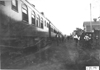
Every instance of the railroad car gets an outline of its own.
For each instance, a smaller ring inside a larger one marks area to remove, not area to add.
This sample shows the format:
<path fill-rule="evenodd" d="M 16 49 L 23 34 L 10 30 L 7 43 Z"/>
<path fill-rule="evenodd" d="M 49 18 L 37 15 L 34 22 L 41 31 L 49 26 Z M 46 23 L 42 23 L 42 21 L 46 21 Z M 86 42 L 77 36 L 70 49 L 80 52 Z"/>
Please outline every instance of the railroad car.
<path fill-rule="evenodd" d="M 22 47 L 29 46 L 33 45 L 39 41 L 42 40 L 45 42 L 44 40 L 48 39 L 47 38 L 59 36 L 61 35 L 62 36 L 60 31 L 52 24 L 50 20 L 45 17 L 43 12 L 39 12 L 35 7 L 36 6 L 30 3 L 26 0 L 0 0 L 0 37 L 1 45 L 13 46 L 18 47 Z"/>

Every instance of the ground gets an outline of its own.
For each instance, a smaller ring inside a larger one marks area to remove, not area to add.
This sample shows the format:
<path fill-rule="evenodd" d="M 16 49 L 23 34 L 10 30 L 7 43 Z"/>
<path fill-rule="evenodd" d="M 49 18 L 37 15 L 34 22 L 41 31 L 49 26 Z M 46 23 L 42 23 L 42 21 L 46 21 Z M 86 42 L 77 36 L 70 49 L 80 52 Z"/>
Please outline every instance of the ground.
<path fill-rule="evenodd" d="M 32 52 L 28 54 L 16 53 L 18 54 L 12 53 L 5 53 L 3 56 L 2 54 L 1 60 L 1 64 L 2 62 L 1 66 L 2 68 L 11 69 L 18 69 L 33 70 L 85 70 L 85 67 L 88 66 L 100 66 L 100 49 L 95 49 L 89 50 L 91 49 L 84 50 L 80 49 L 80 47 L 78 44 L 77 46 L 74 40 L 66 40 L 65 42 L 61 42 L 58 44 L 57 42 L 53 42 L 53 43 L 43 50 L 34 54 L 32 53 L 34 52 Z"/>

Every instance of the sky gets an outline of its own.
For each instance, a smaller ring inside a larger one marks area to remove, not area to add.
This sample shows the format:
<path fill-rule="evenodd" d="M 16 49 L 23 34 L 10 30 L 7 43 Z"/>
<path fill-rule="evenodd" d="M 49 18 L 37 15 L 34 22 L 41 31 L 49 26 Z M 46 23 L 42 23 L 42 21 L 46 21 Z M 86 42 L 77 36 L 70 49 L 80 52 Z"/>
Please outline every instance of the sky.
<path fill-rule="evenodd" d="M 83 22 L 86 21 L 90 21 L 90 2 L 91 4 L 91 12 L 92 18 L 96 18 L 100 16 L 100 1 L 98 0 L 27 0 L 31 3 L 34 4 L 36 9 L 40 12 L 44 12 L 44 15 L 54 24 L 56 28 L 58 28 L 63 34 L 70 35 L 73 31 L 74 30 L 78 27 L 78 28 L 82 28 L 83 30 Z"/>

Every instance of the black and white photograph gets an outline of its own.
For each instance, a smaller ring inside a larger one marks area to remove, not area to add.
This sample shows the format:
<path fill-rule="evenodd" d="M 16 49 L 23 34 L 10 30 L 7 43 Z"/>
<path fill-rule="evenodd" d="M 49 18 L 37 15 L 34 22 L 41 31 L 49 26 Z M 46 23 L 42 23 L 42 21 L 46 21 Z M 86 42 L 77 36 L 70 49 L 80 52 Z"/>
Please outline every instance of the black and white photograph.
<path fill-rule="evenodd" d="M 100 0 L 0 0 L 0 70 L 100 70 Z"/>

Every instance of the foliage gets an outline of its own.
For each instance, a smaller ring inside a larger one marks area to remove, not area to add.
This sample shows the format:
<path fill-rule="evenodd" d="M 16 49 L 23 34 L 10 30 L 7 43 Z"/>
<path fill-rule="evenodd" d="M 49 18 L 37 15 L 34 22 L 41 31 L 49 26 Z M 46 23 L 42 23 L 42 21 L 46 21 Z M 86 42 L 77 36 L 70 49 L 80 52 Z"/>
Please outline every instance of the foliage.
<path fill-rule="evenodd" d="M 75 28 L 77 29 L 72 32 L 72 36 L 75 36 L 80 37 L 81 35 L 81 34 L 85 31 L 80 28 Z"/>

